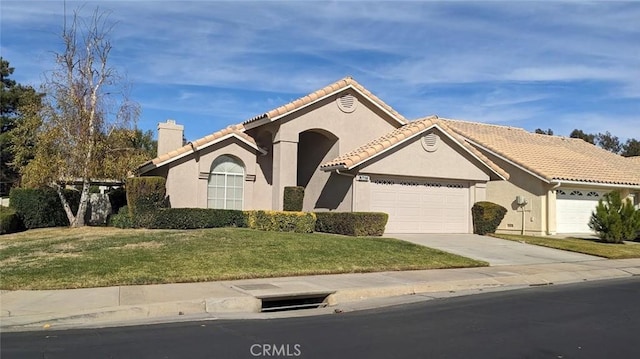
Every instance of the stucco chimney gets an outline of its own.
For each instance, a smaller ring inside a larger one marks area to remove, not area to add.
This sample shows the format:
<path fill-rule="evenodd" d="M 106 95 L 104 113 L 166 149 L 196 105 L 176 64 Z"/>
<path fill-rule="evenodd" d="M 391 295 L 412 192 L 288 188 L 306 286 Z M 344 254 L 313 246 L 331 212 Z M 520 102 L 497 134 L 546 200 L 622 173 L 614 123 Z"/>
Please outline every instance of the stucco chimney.
<path fill-rule="evenodd" d="M 176 124 L 177 123 L 173 120 L 170 119 L 165 122 L 158 123 L 158 140 L 157 151 L 158 155 L 162 155 L 171 151 L 179 148 L 183 146 L 183 140 L 184 126 Z"/>

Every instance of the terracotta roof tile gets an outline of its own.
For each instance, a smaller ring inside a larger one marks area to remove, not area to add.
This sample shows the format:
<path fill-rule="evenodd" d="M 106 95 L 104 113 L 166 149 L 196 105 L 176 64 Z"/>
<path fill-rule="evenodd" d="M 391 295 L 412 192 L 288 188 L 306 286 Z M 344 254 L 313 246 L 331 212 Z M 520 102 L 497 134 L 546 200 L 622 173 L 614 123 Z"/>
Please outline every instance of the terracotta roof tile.
<path fill-rule="evenodd" d="M 237 125 L 232 125 L 225 128 L 214 133 L 190 142 L 197 148 L 215 141 L 227 135 L 232 134 L 240 137 L 249 143 L 257 147 L 257 146 L 253 138 L 244 133 L 244 126 L 241 124 Z M 139 171 L 143 168 L 149 165 L 156 165 L 168 161 L 192 150 L 192 147 L 190 143 L 164 154 L 162 154 L 155 158 L 140 165 L 134 172 Z"/>
<path fill-rule="evenodd" d="M 321 165 L 320 168 L 327 170 L 335 168 L 351 169 L 362 162 L 369 159 L 382 152 L 391 148 L 402 141 L 422 132 L 432 126 L 436 125 L 449 135 L 453 137 L 457 142 L 467 150 L 472 153 L 490 168 L 501 176 L 508 179 L 509 174 L 490 160 L 475 148 L 468 143 L 459 135 L 453 131 L 443 122 L 435 116 L 432 116 L 410 122 L 403 126 L 388 133 L 383 136 L 368 143 L 350 152 L 346 153 L 331 161 Z"/>
<path fill-rule="evenodd" d="M 244 122 L 243 124 L 251 123 L 264 118 L 275 119 L 273 118 L 279 117 L 311 103 L 329 94 L 333 93 L 349 86 L 352 86 L 390 114 L 401 123 L 405 124 L 409 122 L 400 114 L 368 90 L 361 85 L 351 77 L 346 77 L 334 83 L 291 102 L 269 111 L 264 114 L 254 117 Z"/>
<path fill-rule="evenodd" d="M 559 180 L 613 184 L 640 185 L 640 165 L 623 157 L 605 150 L 579 139 L 531 133 L 523 129 L 511 127 L 473 122 L 445 119 L 441 120 L 455 132 L 462 136 L 534 173 L 548 181 Z"/>

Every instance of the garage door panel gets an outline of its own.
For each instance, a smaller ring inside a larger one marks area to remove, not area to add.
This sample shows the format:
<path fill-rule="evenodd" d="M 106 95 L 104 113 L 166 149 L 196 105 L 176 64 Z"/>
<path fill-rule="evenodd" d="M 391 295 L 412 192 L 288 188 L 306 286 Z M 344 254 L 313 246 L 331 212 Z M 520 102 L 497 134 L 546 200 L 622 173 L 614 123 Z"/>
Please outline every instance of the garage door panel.
<path fill-rule="evenodd" d="M 599 200 L 604 192 L 576 189 L 563 189 L 557 190 L 556 211 L 557 233 L 590 233 L 591 231 L 588 225 L 592 213 L 595 209 Z"/>
<path fill-rule="evenodd" d="M 377 178 L 371 182 L 371 210 L 389 213 L 389 219 L 386 230 L 390 233 L 468 233 L 470 212 L 469 203 L 469 188 L 466 184 L 443 182 L 437 182 L 426 180 L 403 180 L 384 178 Z"/>

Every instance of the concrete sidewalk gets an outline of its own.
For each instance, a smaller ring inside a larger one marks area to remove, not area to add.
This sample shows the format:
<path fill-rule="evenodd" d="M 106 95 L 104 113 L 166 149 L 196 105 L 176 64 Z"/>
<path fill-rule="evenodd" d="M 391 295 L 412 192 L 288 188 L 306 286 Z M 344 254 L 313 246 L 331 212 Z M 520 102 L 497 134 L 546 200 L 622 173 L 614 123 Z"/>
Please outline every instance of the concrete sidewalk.
<path fill-rule="evenodd" d="M 487 290 L 519 288 L 526 286 L 557 284 L 626 277 L 640 275 L 640 259 L 610 260 L 603 259 L 568 263 L 552 263 L 456 269 L 309 276 L 195 283 L 111 287 L 63 290 L 23 291 L 3 291 L 0 295 L 0 330 L 13 331 L 91 327 L 176 321 L 194 319 L 243 318 L 262 318 L 273 317 L 261 312 L 263 299 L 308 295 L 328 295 L 326 313 L 366 300 L 411 295 L 438 297 L 438 293 L 481 292 Z"/>
<path fill-rule="evenodd" d="M 524 265 L 550 263 L 579 262 L 594 260 L 599 260 L 603 258 L 594 256 L 535 245 L 488 236 L 483 236 L 475 234 L 384 234 L 386 236 L 403 240 L 416 244 L 471 258 L 488 262 L 492 266 L 515 265 Z"/>

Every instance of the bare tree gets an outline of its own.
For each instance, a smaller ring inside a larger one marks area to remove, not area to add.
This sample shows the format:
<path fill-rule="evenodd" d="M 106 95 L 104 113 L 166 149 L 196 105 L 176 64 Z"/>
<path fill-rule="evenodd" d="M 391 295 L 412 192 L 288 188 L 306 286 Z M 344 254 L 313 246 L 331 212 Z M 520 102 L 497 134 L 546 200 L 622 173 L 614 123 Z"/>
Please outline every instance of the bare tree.
<path fill-rule="evenodd" d="M 69 24 L 65 23 L 61 37 L 64 49 L 61 53 L 55 53 L 56 69 L 48 74 L 43 88 L 46 95 L 42 125 L 39 131 L 35 157 L 24 169 L 25 185 L 37 186 L 45 184 L 56 189 L 68 218 L 71 226 L 85 226 L 84 219 L 89 200 L 89 190 L 92 179 L 111 177 L 117 172 L 123 173 L 121 166 L 114 172 L 112 162 L 123 155 L 131 157 L 132 153 L 125 151 L 111 151 L 110 135 L 117 129 L 128 129 L 137 119 L 139 108 L 136 103 L 128 101 L 126 87 L 122 79 L 108 61 L 112 46 L 109 35 L 114 25 L 109 19 L 109 13 L 96 8 L 90 17 L 84 19 L 79 16 L 80 9 L 74 11 Z M 78 211 L 74 214 L 63 194 L 64 184 L 80 180 L 82 185 Z"/>

